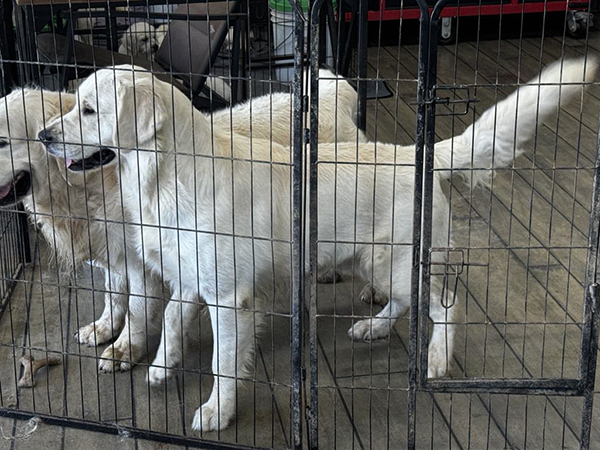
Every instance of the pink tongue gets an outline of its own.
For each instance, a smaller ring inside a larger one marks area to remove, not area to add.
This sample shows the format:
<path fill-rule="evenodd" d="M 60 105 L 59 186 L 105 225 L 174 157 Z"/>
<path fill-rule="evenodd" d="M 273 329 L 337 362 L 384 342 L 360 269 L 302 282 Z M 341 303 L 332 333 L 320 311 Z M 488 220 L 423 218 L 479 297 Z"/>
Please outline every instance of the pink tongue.
<path fill-rule="evenodd" d="M 70 167 L 73 162 L 73 160 L 67 158 L 66 161 L 66 166 L 67 168 Z"/>
<path fill-rule="evenodd" d="M 0 188 L 0 199 L 4 198 L 10 191 L 12 184 L 10 183 L 8 184 L 2 188 Z"/>

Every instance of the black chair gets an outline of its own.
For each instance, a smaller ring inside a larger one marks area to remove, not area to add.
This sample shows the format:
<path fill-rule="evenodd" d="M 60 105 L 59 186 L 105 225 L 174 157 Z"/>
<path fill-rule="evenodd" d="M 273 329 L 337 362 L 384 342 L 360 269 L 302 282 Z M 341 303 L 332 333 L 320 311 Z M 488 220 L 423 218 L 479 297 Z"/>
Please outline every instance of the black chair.
<path fill-rule="evenodd" d="M 69 80 L 85 77 L 100 68 L 114 65 L 131 64 L 142 67 L 148 70 L 158 70 L 157 77 L 162 80 L 168 82 L 172 81 L 171 77 L 167 74 L 157 64 L 143 58 L 135 58 L 98 47 L 89 45 L 52 33 L 42 33 L 37 36 L 37 49 L 40 62 L 45 62 L 51 70 L 60 70 L 63 90 Z M 183 84 L 175 82 L 174 85 L 179 89 L 185 92 L 188 90 Z"/>
<path fill-rule="evenodd" d="M 239 0 L 231 0 L 227 2 L 212 2 L 183 5 L 176 9 L 172 17 L 179 15 L 190 20 L 171 20 L 168 32 L 161 46 L 155 56 L 155 61 L 175 74 L 193 92 L 193 98 L 198 97 L 201 92 L 206 92 L 206 79 L 215 63 L 229 31 L 229 26 L 233 25 L 234 33 L 231 57 L 231 100 L 233 104 L 244 97 L 239 88 L 241 34 L 245 14 L 235 14 L 240 11 L 243 2 Z M 227 102 L 213 91 L 209 107 L 220 106 L 225 106 Z M 206 107 L 200 100 L 199 107 Z"/>

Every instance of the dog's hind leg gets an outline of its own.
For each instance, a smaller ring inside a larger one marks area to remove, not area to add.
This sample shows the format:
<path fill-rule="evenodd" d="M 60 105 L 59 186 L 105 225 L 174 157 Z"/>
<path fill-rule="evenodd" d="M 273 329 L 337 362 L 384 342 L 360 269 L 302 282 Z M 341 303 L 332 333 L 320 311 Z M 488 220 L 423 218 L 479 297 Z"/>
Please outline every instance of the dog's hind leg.
<path fill-rule="evenodd" d="M 351 339 L 358 341 L 369 341 L 386 338 L 399 317 L 409 309 L 410 285 L 402 276 L 397 275 L 391 280 L 392 258 L 391 249 L 379 246 L 373 249 L 368 249 L 360 253 L 360 257 L 357 261 L 360 276 L 372 283 L 366 287 L 370 291 L 366 293 L 364 288 L 361 294 L 361 299 L 371 293 L 371 298 L 386 298 L 391 291 L 391 298 L 383 309 L 378 314 L 371 318 L 360 320 L 349 329 L 348 334 Z M 402 270 L 406 262 L 397 257 L 393 260 L 393 269 Z M 390 290 L 390 281 L 392 282 Z"/>
<path fill-rule="evenodd" d="M 149 343 L 159 334 L 161 327 L 160 317 L 162 309 L 163 286 L 159 279 L 155 277 L 148 271 L 144 273 L 141 267 L 131 264 L 128 271 L 130 292 L 129 305 L 124 327 L 117 340 L 103 351 L 99 365 L 99 370 L 105 372 L 130 370 L 132 364 L 141 361 L 149 352 Z"/>
<path fill-rule="evenodd" d="M 90 346 L 95 346 L 103 344 L 113 339 L 122 329 L 127 309 L 127 284 L 120 270 L 115 270 L 116 268 L 109 269 L 104 269 L 105 275 L 105 290 L 107 291 L 104 296 L 104 311 L 99 319 L 81 328 L 77 331 L 75 336 L 79 343 Z"/>
<path fill-rule="evenodd" d="M 447 290 L 447 299 L 441 299 L 441 286 L 437 283 L 431 283 L 431 296 L 429 316 L 433 322 L 433 330 L 428 348 L 428 378 L 437 378 L 444 377 L 447 373 L 450 367 L 453 355 L 454 339 L 456 328 L 455 321 L 455 317 L 457 309 L 456 305 L 447 308 L 442 305 L 442 300 L 446 304 L 453 304 L 454 292 Z"/>
<path fill-rule="evenodd" d="M 219 297 L 219 304 L 228 307 L 209 306 L 213 335 L 213 357 L 212 366 L 214 377 L 214 385 L 209 399 L 196 411 L 192 426 L 194 430 L 206 432 L 207 431 L 224 429 L 235 416 L 238 381 L 242 379 L 247 379 L 252 367 L 255 343 L 254 331 L 258 327 L 256 315 L 251 312 L 231 307 L 234 303 L 232 297 L 229 302 L 225 298 Z"/>
<path fill-rule="evenodd" d="M 363 302 L 368 304 L 372 303 L 381 306 L 386 306 L 388 302 L 388 298 L 386 293 L 376 288 L 370 284 L 366 284 L 359 295 L 359 299 Z"/>
<path fill-rule="evenodd" d="M 318 274 L 318 283 L 328 284 L 340 282 L 342 278 L 340 274 L 335 271 L 333 267 L 327 268 L 321 268 L 320 266 Z"/>
<path fill-rule="evenodd" d="M 185 296 L 183 300 L 179 298 L 172 298 L 165 309 L 160 343 L 153 361 L 148 371 L 148 380 L 150 384 L 157 385 L 166 381 L 170 376 L 172 372 L 171 368 L 178 367 L 183 360 L 183 352 L 188 338 L 187 334 L 191 328 L 190 325 L 197 319 L 199 311 L 201 307 L 195 296 Z"/>
<path fill-rule="evenodd" d="M 405 298 L 396 298 L 393 293 L 392 301 L 389 301 L 382 311 L 372 318 L 360 320 L 349 329 L 348 334 L 350 338 L 356 341 L 369 341 L 386 338 L 390 333 L 398 318 L 403 315 L 408 309 L 408 303 Z"/>
<path fill-rule="evenodd" d="M 339 282 L 343 279 L 337 270 L 334 262 L 335 254 L 335 247 L 329 243 L 321 246 L 319 255 L 318 270 L 318 274 L 317 283 L 329 284 Z"/>

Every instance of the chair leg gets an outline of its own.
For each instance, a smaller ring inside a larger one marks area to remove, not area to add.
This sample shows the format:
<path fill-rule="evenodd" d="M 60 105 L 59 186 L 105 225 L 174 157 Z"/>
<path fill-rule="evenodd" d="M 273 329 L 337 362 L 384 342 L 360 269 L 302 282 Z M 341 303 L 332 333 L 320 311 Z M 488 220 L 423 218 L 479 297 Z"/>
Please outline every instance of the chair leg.
<path fill-rule="evenodd" d="M 0 11 L 2 19 L 2 32 L 1 39 L 7 43 L 14 43 L 16 39 L 13 28 L 12 19 L 13 5 L 11 1 L 0 3 Z M 15 62 L 3 64 L 3 69 L 0 73 L 0 75 L 2 82 L 2 95 L 6 95 L 13 86 L 17 84 L 18 76 L 17 66 Z M 17 59 L 14 45 L 9 44 L 7 45 L 0 46 L 0 56 L 5 60 L 17 61 Z"/>
<path fill-rule="evenodd" d="M 65 41 L 64 58 L 62 70 L 60 72 L 60 85 L 63 90 L 66 90 L 68 87 L 68 78 L 67 76 L 69 68 L 69 65 L 73 56 L 74 46 L 74 21 L 68 18 L 67 28 L 67 32 Z"/>
<path fill-rule="evenodd" d="M 109 8 L 111 9 L 107 9 L 107 20 L 106 22 L 109 27 L 108 33 L 111 37 L 107 36 L 107 45 L 109 46 L 109 50 L 112 50 L 113 52 L 117 52 L 119 47 L 117 18 L 110 12 L 117 11 L 113 8 Z"/>
<path fill-rule="evenodd" d="M 349 25 L 343 27 L 343 33 L 341 33 L 341 41 L 344 42 L 344 49 L 343 53 L 339 56 L 338 60 L 338 64 L 337 73 L 345 77 L 347 77 L 349 73 L 351 58 L 352 46 L 354 29 L 356 22 L 356 13 L 353 12 L 352 15 L 351 20 Z"/>
<path fill-rule="evenodd" d="M 338 49 L 339 42 L 337 41 L 338 37 L 337 27 L 332 2 L 326 2 L 327 16 L 327 22 L 329 33 L 329 42 L 331 43 L 333 67 L 338 59 L 339 47 Z"/>
<path fill-rule="evenodd" d="M 26 48 L 28 71 L 28 83 L 39 85 L 41 80 L 39 76 L 39 66 L 35 67 L 34 66 L 37 60 L 36 35 L 33 7 L 27 6 L 25 9 L 25 28 L 27 36 L 26 40 L 27 50 Z"/>
<path fill-rule="evenodd" d="M 364 131 L 366 130 L 366 97 L 367 83 L 364 79 L 367 77 L 367 31 L 368 23 L 367 19 L 368 11 L 368 0 L 360 0 L 358 17 L 359 21 L 358 30 L 357 75 L 358 75 L 357 87 L 358 99 L 357 124 L 360 129 Z"/>
<path fill-rule="evenodd" d="M 245 101 L 248 97 L 249 82 L 248 79 L 248 60 L 247 62 L 249 35 L 249 22 L 243 21 L 245 27 L 242 29 L 241 46 L 241 55 L 242 59 L 241 66 L 241 82 L 242 86 L 241 93 L 240 102 Z"/>
<path fill-rule="evenodd" d="M 231 74 L 231 104 L 236 104 L 239 100 L 239 90 L 238 85 L 240 70 L 239 71 L 240 63 L 241 27 L 241 20 L 235 20 L 234 26 L 233 47 L 232 55 Z"/>

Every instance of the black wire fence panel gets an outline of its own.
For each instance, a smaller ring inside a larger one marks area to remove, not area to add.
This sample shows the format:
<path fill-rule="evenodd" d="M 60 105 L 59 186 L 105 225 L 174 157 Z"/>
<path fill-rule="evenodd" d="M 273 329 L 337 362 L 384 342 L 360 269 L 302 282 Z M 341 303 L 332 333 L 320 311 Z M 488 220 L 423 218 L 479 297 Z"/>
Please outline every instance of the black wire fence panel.
<path fill-rule="evenodd" d="M 27 445 L 59 438 L 63 449 L 83 444 L 225 448 L 593 448 L 600 427 L 594 411 L 598 325 L 597 255 L 599 238 L 598 145 L 600 39 L 587 3 L 541 2 L 385 2 L 191 1 L 185 3 L 25 0 L 3 3 L 0 38 L 0 360 L 0 429 L 6 442 Z"/>

